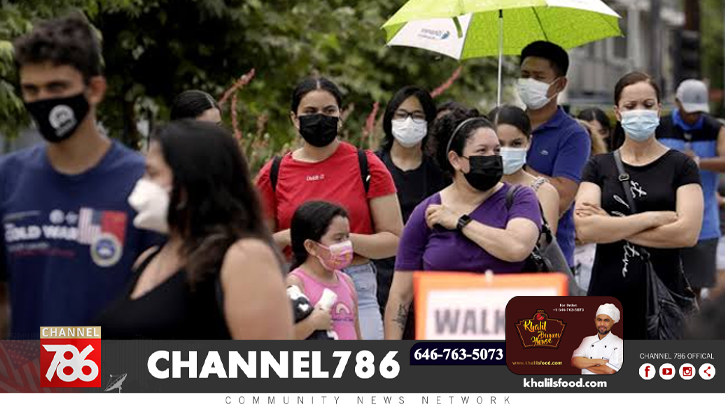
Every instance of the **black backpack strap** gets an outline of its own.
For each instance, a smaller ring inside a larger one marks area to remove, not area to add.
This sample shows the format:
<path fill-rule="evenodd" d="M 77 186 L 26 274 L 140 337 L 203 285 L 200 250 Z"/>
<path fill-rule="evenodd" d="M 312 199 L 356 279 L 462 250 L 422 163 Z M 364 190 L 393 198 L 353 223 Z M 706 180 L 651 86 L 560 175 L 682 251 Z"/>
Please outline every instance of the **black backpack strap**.
<path fill-rule="evenodd" d="M 510 210 L 513 204 L 514 197 L 516 192 L 519 188 L 518 184 L 514 185 L 511 185 L 509 189 L 507 190 L 506 195 L 506 210 Z"/>
<path fill-rule="evenodd" d="M 282 161 L 282 157 L 278 156 L 274 156 L 270 172 L 270 180 L 273 192 L 274 191 L 276 191 L 276 186 L 277 184 L 280 167 L 281 161 Z"/>
<path fill-rule="evenodd" d="M 370 174 L 369 170 L 368 161 L 365 150 L 361 149 L 358 149 L 357 152 L 359 165 L 363 184 L 366 195 L 368 194 L 370 183 Z"/>

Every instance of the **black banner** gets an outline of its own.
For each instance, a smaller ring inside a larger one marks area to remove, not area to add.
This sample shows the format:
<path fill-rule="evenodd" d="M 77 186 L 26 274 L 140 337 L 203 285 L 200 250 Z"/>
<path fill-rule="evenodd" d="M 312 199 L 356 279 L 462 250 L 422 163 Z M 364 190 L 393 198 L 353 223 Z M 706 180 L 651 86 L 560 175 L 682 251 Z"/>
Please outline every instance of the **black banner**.
<path fill-rule="evenodd" d="M 454 393 L 488 392 L 507 393 L 585 392 L 596 393 L 725 393 L 725 379 L 714 370 L 723 354 L 722 341 L 626 341 L 625 359 L 621 371 L 612 375 L 516 375 L 504 365 L 471 365 L 473 350 L 481 357 L 480 349 L 486 349 L 485 355 L 498 354 L 487 350 L 500 348 L 502 342 L 326 341 L 103 341 L 102 356 L 102 387 L 86 390 L 99 393 L 114 386 L 119 377 L 123 377 L 122 392 L 201 393 L 372 393 L 417 393 L 421 392 Z M 438 363 L 434 366 L 415 364 L 415 353 L 438 348 L 436 354 L 449 355 L 446 364 Z M 664 380 L 659 369 L 667 364 L 672 365 L 676 374 L 668 380 Z M 688 363 L 693 366 L 692 377 L 681 378 L 680 367 Z M 465 349 L 469 358 L 453 360 L 453 349 Z M 651 378 L 645 379 L 639 372 L 646 363 L 652 364 Z M 701 367 L 712 365 L 707 379 L 700 374 Z"/>

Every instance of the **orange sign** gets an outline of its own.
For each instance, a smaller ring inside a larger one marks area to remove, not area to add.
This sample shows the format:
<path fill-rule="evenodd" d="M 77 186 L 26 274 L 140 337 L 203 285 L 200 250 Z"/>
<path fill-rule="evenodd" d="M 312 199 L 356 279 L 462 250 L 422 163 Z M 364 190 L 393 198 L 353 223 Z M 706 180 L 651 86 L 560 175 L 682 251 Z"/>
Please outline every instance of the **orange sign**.
<path fill-rule="evenodd" d="M 415 272 L 414 277 L 414 288 L 416 327 L 416 340 L 505 340 L 505 309 L 510 299 L 519 296 L 567 296 L 567 276 L 558 273 L 512 274 L 499 275 L 456 272 Z"/>

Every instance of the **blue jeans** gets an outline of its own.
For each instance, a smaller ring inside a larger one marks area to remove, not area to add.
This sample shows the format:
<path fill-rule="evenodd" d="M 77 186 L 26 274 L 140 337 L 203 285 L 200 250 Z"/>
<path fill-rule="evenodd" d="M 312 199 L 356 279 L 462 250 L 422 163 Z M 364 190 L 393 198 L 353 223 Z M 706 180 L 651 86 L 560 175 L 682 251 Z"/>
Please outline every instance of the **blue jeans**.
<path fill-rule="evenodd" d="M 372 339 L 376 340 L 380 340 L 384 339 L 382 318 L 377 299 L 377 284 L 375 266 L 371 262 L 364 264 L 355 266 L 351 266 L 343 270 L 353 281 L 358 297 L 358 317 L 362 339 L 368 340 Z"/>

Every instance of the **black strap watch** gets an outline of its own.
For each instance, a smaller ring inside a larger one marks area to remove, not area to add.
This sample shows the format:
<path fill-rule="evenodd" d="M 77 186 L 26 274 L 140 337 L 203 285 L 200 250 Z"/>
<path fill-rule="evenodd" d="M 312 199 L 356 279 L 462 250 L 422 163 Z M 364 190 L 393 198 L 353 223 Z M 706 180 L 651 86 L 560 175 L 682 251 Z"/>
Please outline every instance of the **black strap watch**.
<path fill-rule="evenodd" d="M 472 220 L 472 219 L 469 215 L 465 214 L 458 219 L 457 225 L 456 227 L 457 231 L 461 232 L 464 227 L 469 224 Z"/>

